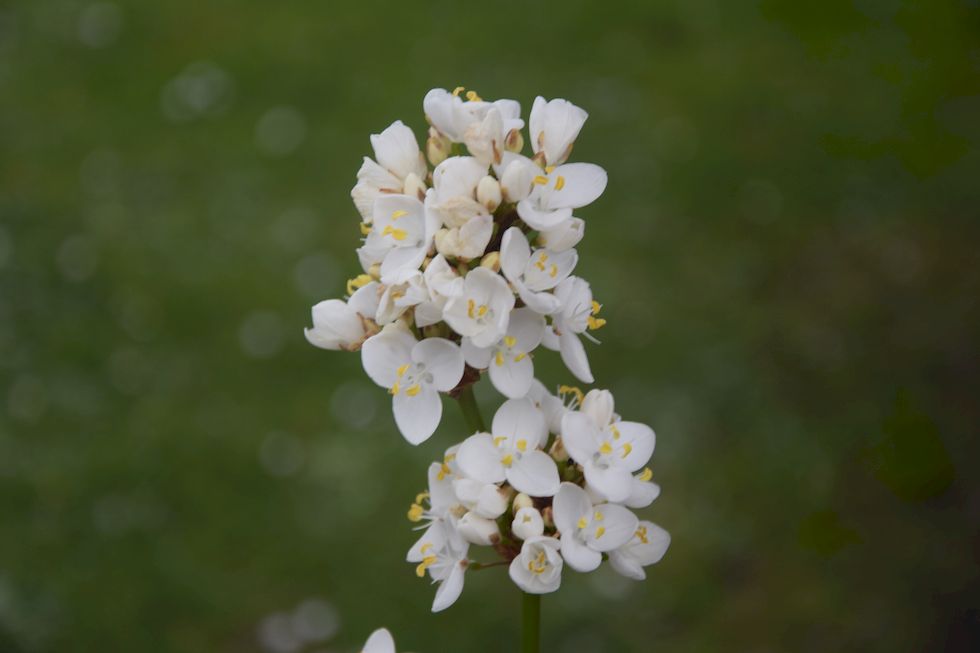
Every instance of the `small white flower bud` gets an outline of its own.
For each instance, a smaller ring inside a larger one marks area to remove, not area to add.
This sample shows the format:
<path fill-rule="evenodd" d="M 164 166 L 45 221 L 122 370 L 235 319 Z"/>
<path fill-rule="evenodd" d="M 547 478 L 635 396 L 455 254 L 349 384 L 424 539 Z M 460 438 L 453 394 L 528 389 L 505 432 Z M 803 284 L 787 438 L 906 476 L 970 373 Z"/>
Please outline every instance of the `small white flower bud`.
<path fill-rule="evenodd" d="M 523 149 L 524 141 L 521 131 L 518 129 L 512 129 L 507 135 L 505 141 L 505 149 L 511 152 L 518 153 Z"/>
<path fill-rule="evenodd" d="M 523 507 L 515 515 L 511 528 L 514 535 L 523 540 L 543 534 L 544 530 L 544 521 L 539 511 L 532 507 Z"/>
<path fill-rule="evenodd" d="M 614 409 L 614 400 L 612 394 L 607 390 L 593 389 L 588 392 L 583 399 L 580 411 L 589 415 L 598 428 L 603 428 L 611 423 L 613 419 Z"/>
<path fill-rule="evenodd" d="M 537 240 L 538 245 L 549 249 L 556 252 L 565 251 L 574 247 L 580 242 L 584 235 L 585 226 L 584 221 L 580 218 L 575 217 L 550 230 L 542 230 Z"/>
<path fill-rule="evenodd" d="M 485 255 L 481 261 L 480 266 L 490 270 L 496 273 L 500 271 L 500 253 L 496 250 Z"/>
<path fill-rule="evenodd" d="M 434 235 L 434 242 L 436 251 L 445 254 L 447 250 L 449 230 L 445 228 L 440 228 Z"/>
<path fill-rule="evenodd" d="M 416 174 L 412 172 L 405 177 L 404 184 L 404 193 L 405 195 L 417 197 L 421 201 L 425 199 L 426 186 L 422 179 Z"/>
<path fill-rule="evenodd" d="M 487 175 L 480 180 L 477 189 L 477 199 L 479 203 L 485 206 L 492 213 L 500 204 L 502 200 L 502 195 L 500 183 L 494 177 Z"/>
<path fill-rule="evenodd" d="M 472 512 L 467 512 L 459 521 L 457 525 L 460 535 L 467 541 L 473 544 L 487 546 L 491 545 L 499 541 L 500 538 L 499 529 L 495 521 L 478 516 Z"/>
<path fill-rule="evenodd" d="M 568 460 L 569 456 L 565 448 L 561 437 L 556 437 L 548 454 L 557 462 L 564 462 Z"/>
<path fill-rule="evenodd" d="M 450 139 L 431 126 L 429 132 L 429 137 L 426 142 L 426 153 L 429 160 L 433 166 L 437 166 L 445 160 L 449 155 L 451 148 L 451 143 Z"/>
<path fill-rule="evenodd" d="M 530 496 L 524 493 L 518 493 L 514 499 L 513 505 L 515 512 L 519 511 L 524 508 L 528 508 L 533 507 L 533 501 Z"/>
<path fill-rule="evenodd" d="M 522 158 L 510 162 L 504 170 L 500 181 L 503 199 L 514 204 L 524 199 L 530 194 L 533 178 L 541 172 L 537 167 Z"/>

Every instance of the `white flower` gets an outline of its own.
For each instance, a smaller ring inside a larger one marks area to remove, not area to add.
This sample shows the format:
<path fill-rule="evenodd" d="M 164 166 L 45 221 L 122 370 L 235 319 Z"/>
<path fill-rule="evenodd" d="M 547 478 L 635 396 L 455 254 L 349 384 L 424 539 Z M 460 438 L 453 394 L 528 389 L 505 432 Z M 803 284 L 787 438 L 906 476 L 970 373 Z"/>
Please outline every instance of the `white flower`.
<path fill-rule="evenodd" d="M 305 338 L 315 346 L 325 349 L 355 351 L 372 331 L 377 329 L 366 321 L 374 318 L 377 310 L 379 283 L 370 282 L 354 292 L 347 302 L 337 299 L 326 300 L 318 303 L 312 309 L 313 328 L 304 329 Z"/>
<path fill-rule="evenodd" d="M 614 550 L 628 542 L 636 530 L 638 521 L 635 515 L 624 507 L 614 504 L 601 504 L 594 507 L 586 491 L 573 483 L 561 483 L 561 488 L 554 498 L 553 511 L 555 524 L 561 535 L 561 554 L 569 566 L 580 572 L 589 572 L 598 568 L 602 560 L 602 553 Z"/>
<path fill-rule="evenodd" d="M 552 316 L 552 329 L 546 330 L 542 343 L 547 348 L 559 351 L 562 359 L 568 369 L 580 380 L 591 384 L 594 380 L 584 347 L 578 336 L 590 329 L 594 330 L 603 326 L 606 321 L 595 317 L 601 307 L 593 298 L 589 284 L 579 277 L 569 276 L 555 288 L 554 294 L 559 303 L 559 308 Z"/>
<path fill-rule="evenodd" d="M 559 165 L 567 159 L 578 135 L 588 116 L 586 111 L 563 99 L 555 99 L 547 101 L 539 95 L 533 103 L 529 119 L 529 127 L 532 150 L 536 153 L 543 152 L 546 165 Z"/>
<path fill-rule="evenodd" d="M 504 99 L 491 102 L 484 101 L 472 90 L 465 93 L 466 101 L 460 95 L 464 89 L 460 86 L 451 93 L 444 89 L 431 89 L 423 99 L 423 108 L 427 118 L 434 127 L 453 142 L 465 142 L 473 155 L 485 158 L 488 164 L 493 157 L 494 150 L 503 151 L 505 138 L 512 130 L 520 130 L 525 125 L 520 118 L 520 105 L 516 101 Z"/>
<path fill-rule="evenodd" d="M 496 343 L 489 347 L 476 347 L 470 338 L 463 338 L 461 348 L 467 363 L 475 369 L 489 369 L 489 376 L 494 387 L 502 394 L 509 398 L 521 398 L 527 394 L 534 379 L 534 368 L 530 354 L 540 343 L 544 332 L 545 324 L 544 318 L 529 308 L 520 308 L 512 311 L 506 334 Z"/>
<path fill-rule="evenodd" d="M 520 154 L 511 152 L 505 152 L 500 163 L 494 165 L 494 169 L 500 180 L 502 195 L 507 202 L 516 203 L 524 199 L 530 194 L 534 179 L 542 169 L 529 158 Z"/>
<path fill-rule="evenodd" d="M 501 269 L 527 306 L 539 313 L 546 314 L 554 313 L 560 306 L 560 299 L 547 291 L 557 286 L 568 277 L 578 261 L 578 253 L 573 249 L 559 252 L 543 249 L 532 251 L 524 233 L 518 227 L 511 227 L 504 234 L 501 241 Z"/>
<path fill-rule="evenodd" d="M 532 179 L 533 187 L 527 198 L 521 200 L 517 206 L 518 213 L 523 220 L 534 229 L 549 230 L 559 227 L 571 219 L 573 209 L 583 207 L 595 201 L 603 192 L 607 183 L 607 176 L 605 171 L 597 165 L 585 163 L 571 163 L 541 171 Z"/>
<path fill-rule="evenodd" d="M 379 325 L 384 326 L 396 320 L 410 308 L 424 301 L 428 296 L 424 281 L 423 275 L 416 270 L 413 270 L 398 274 L 400 281 L 385 286 L 377 307 L 375 319 Z"/>
<path fill-rule="evenodd" d="M 463 289 L 463 280 L 454 269 L 450 267 L 444 256 L 439 254 L 430 261 L 423 274 L 424 283 L 427 293 L 427 298 L 417 305 L 415 312 L 415 321 L 417 326 L 422 327 L 438 323 L 443 320 L 443 310 L 449 298 L 461 294 Z"/>
<path fill-rule="evenodd" d="M 652 454 L 655 446 L 655 433 L 647 426 L 636 422 L 618 421 L 599 427 L 588 414 L 580 412 L 568 412 L 562 420 L 562 440 L 566 450 L 573 459 L 584 467 L 585 478 L 591 488 L 610 501 L 621 502 L 627 499 L 632 492 L 634 479 L 632 474 L 644 466 Z"/>
<path fill-rule="evenodd" d="M 561 252 L 574 247 L 584 238 L 585 224 L 581 218 L 573 217 L 569 221 L 565 221 L 558 226 L 551 229 L 542 230 L 538 236 L 537 243 L 542 246 L 556 252 Z"/>
<path fill-rule="evenodd" d="M 467 541 L 473 544 L 485 546 L 489 546 L 499 541 L 500 537 L 500 532 L 496 522 L 491 519 L 477 515 L 473 512 L 466 512 L 456 525 L 461 536 Z"/>
<path fill-rule="evenodd" d="M 539 511 L 533 507 L 523 507 L 517 511 L 512 522 L 511 529 L 514 535 L 523 540 L 542 535 L 544 531 L 544 526 L 543 519 Z"/>
<path fill-rule="evenodd" d="M 524 541 L 519 555 L 513 559 L 509 568 L 509 575 L 516 585 L 525 592 L 533 594 L 542 594 L 556 591 L 560 586 L 563 561 L 559 552 L 560 544 L 555 538 L 544 536 L 535 536 Z"/>
<path fill-rule="evenodd" d="M 476 216 L 489 215 L 488 209 L 475 198 L 480 181 L 487 175 L 488 166 L 472 157 L 464 156 L 455 156 L 447 159 L 438 165 L 433 172 L 433 188 L 427 193 L 426 202 L 429 209 L 448 227 L 460 227 Z"/>
<path fill-rule="evenodd" d="M 381 281 L 386 284 L 403 282 L 405 274 L 416 272 L 423 261 L 439 224 L 435 216 L 428 216 L 424 206 L 417 198 L 404 195 L 386 195 L 375 200 L 372 224 L 364 245 L 359 251 L 362 256 L 362 264 L 380 262 Z"/>
<path fill-rule="evenodd" d="M 451 391 L 461 379 L 465 365 L 462 354 L 456 344 L 443 338 L 427 338 L 419 342 L 403 323 L 397 322 L 387 326 L 378 334 L 366 340 L 361 350 L 363 367 L 370 378 L 379 385 L 388 389 L 393 396 L 393 410 L 396 422 L 403 436 L 412 444 L 418 444 L 430 437 L 441 420 L 442 404 L 438 393 Z"/>
<path fill-rule="evenodd" d="M 485 483 L 499 483 L 505 480 L 516 490 L 532 496 L 552 496 L 558 489 L 560 483 L 556 464 L 552 458 L 539 449 L 546 442 L 547 430 L 542 414 L 529 399 L 509 399 L 497 410 L 492 423 L 492 434 L 478 433 L 466 439 L 460 447 L 457 458 L 460 468 L 466 476 Z"/>
<path fill-rule="evenodd" d="M 631 484 L 630 494 L 622 503 L 629 508 L 640 509 L 648 506 L 659 497 L 661 490 L 659 485 L 651 481 L 652 476 L 652 472 L 649 468 L 645 468 L 641 473 L 634 475 Z"/>
<path fill-rule="evenodd" d="M 381 628 L 372 633 L 362 648 L 361 653 L 396 653 L 395 644 L 391 634 L 386 628 Z"/>
<path fill-rule="evenodd" d="M 479 347 L 487 347 L 497 342 L 506 333 L 510 315 L 515 303 L 514 295 L 501 276 L 485 268 L 479 267 L 467 273 L 464 279 L 463 293 L 448 300 L 444 310 L 444 319 L 455 332 L 462 336 L 471 338 L 473 344 Z"/>
<path fill-rule="evenodd" d="M 648 521 L 640 521 L 632 538 L 625 544 L 619 548 L 609 553 L 609 560 L 614 570 L 624 576 L 638 580 L 643 580 L 646 576 L 643 567 L 660 562 L 670 545 L 670 535 L 666 530 Z"/>
<path fill-rule="evenodd" d="M 432 606 L 432 612 L 438 612 L 451 606 L 461 594 L 464 583 L 464 574 L 469 564 L 468 555 L 469 545 L 449 523 L 436 521 L 409 552 L 406 558 L 408 562 L 417 563 L 416 574 L 422 578 L 427 570 L 432 579 L 438 586 Z"/>
<path fill-rule="evenodd" d="M 490 214 L 474 216 L 462 226 L 437 231 L 435 235 L 435 243 L 437 251 L 443 255 L 458 258 L 465 261 L 477 258 L 483 255 L 493 233 L 493 219 Z"/>
<path fill-rule="evenodd" d="M 373 201 L 383 194 L 404 194 L 417 196 L 418 191 L 425 188 L 423 181 L 427 175 L 427 168 L 422 154 L 412 131 L 400 121 L 396 121 L 381 133 L 370 137 L 377 163 L 366 156 L 357 175 L 358 181 L 350 193 L 357 208 L 366 222 L 370 223 L 373 218 Z"/>
<path fill-rule="evenodd" d="M 544 415 L 550 432 L 560 434 L 561 430 L 561 422 L 564 415 L 569 409 L 565 404 L 562 399 L 550 393 L 539 380 L 534 379 L 527 396 L 533 401 L 535 405 Z"/>

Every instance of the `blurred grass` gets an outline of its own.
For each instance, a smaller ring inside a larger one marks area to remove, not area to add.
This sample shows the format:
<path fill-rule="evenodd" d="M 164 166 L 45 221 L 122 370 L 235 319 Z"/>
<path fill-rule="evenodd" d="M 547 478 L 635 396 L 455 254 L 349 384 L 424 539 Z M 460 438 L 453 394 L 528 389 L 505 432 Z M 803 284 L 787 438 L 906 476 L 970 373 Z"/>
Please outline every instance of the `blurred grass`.
<path fill-rule="evenodd" d="M 974 650 L 978 645 L 977 318 L 980 173 L 980 11 L 973 1 L 832 0 L 815 6 L 785 2 L 497 3 L 492 5 L 206 1 L 92 3 L 54 0 L 0 5 L 0 515 L 0 650 L 255 651 L 290 645 L 287 614 L 313 597 L 323 630 L 339 619 L 339 633 L 305 649 L 352 650 L 377 625 L 389 625 L 403 650 L 507 651 L 517 629 L 517 596 L 502 572 L 471 573 L 462 600 L 445 614 L 429 615 L 432 590 L 401 560 L 414 538 L 403 512 L 424 481 L 424 464 L 466 433 L 453 405 L 433 441 L 412 449 L 396 434 L 385 395 L 363 376 L 358 357 L 312 350 L 301 337 L 311 303 L 340 293 L 355 268 L 356 216 L 347 195 L 369 136 L 400 117 L 422 134 L 421 97 L 432 86 L 477 88 L 484 97 L 514 97 L 528 110 L 534 95 L 569 97 L 592 114 L 574 153 L 611 174 L 606 196 L 582 213 L 589 225 L 578 272 L 590 281 L 609 321 L 591 355 L 599 386 L 613 389 L 622 415 L 651 423 L 660 435 L 653 470 L 665 493 L 644 515 L 672 531 L 672 549 L 641 585 L 606 575 L 566 575 L 563 591 L 544 600 L 545 637 L 555 651 L 869 651 Z M 550 385 L 570 380 L 551 355 L 536 359 Z M 482 393 L 488 414 L 498 399 Z"/>

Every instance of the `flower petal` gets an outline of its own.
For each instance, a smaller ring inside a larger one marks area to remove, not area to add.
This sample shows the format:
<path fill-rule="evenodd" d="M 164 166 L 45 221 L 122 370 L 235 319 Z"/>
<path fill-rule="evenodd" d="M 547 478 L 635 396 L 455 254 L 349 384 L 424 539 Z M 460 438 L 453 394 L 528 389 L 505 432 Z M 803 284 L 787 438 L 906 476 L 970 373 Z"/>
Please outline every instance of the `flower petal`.
<path fill-rule="evenodd" d="M 395 644 L 391 633 L 384 627 L 373 632 L 364 645 L 361 653 L 395 653 Z"/>
<path fill-rule="evenodd" d="M 438 393 L 430 384 L 421 384 L 420 392 L 414 396 L 410 396 L 405 392 L 401 392 L 393 397 L 393 410 L 396 423 L 401 433 L 409 443 L 416 445 L 428 439 L 434 433 L 440 422 L 442 413 L 442 403 Z"/>
<path fill-rule="evenodd" d="M 522 398 L 527 395 L 534 377 L 534 369 L 531 357 L 525 355 L 519 361 L 513 357 L 500 355 L 499 361 L 493 361 L 489 366 L 489 377 L 495 389 L 508 398 Z"/>
<path fill-rule="evenodd" d="M 602 514 L 601 527 L 604 529 L 601 536 L 590 538 L 588 545 L 599 552 L 607 552 L 618 548 L 632 539 L 637 528 L 638 518 L 628 509 L 615 504 L 602 504 L 594 507 L 595 512 Z"/>
<path fill-rule="evenodd" d="M 594 490 L 611 502 L 621 502 L 629 496 L 631 488 L 632 476 L 623 468 L 612 467 L 604 468 L 597 466 L 591 460 L 587 460 L 583 463 L 586 480 Z"/>
<path fill-rule="evenodd" d="M 598 441 L 599 433 L 590 417 L 584 413 L 569 411 L 562 416 L 561 428 L 562 442 L 570 457 L 579 464 L 583 464 L 593 456 L 598 450 Z"/>
<path fill-rule="evenodd" d="M 461 344 L 461 349 L 466 363 L 475 369 L 485 369 L 489 366 L 493 349 L 490 347 L 478 347 L 474 345 L 471 338 L 463 337 Z"/>
<path fill-rule="evenodd" d="M 447 578 L 439 583 L 432 606 L 432 612 L 439 612 L 451 606 L 460 597 L 464 584 L 464 575 L 466 567 L 466 561 L 460 561 L 455 563 Z"/>
<path fill-rule="evenodd" d="M 553 517 L 555 525 L 559 532 L 569 536 L 576 530 L 578 520 L 592 511 L 592 503 L 585 491 L 577 485 L 567 482 L 563 482 L 553 501 Z"/>
<path fill-rule="evenodd" d="M 502 404 L 495 414 L 492 423 L 492 433 L 494 437 L 503 437 L 508 438 L 505 442 L 508 447 L 515 447 L 517 440 L 522 439 L 526 440 L 526 449 L 532 450 L 542 446 L 547 436 L 547 429 L 543 414 L 529 398 L 509 399 Z"/>
<path fill-rule="evenodd" d="M 504 481 L 506 477 L 504 467 L 500 460 L 501 456 L 500 451 L 494 446 L 492 435 L 485 433 L 478 433 L 469 437 L 461 444 L 457 453 L 456 461 L 461 471 L 468 477 L 483 483 L 498 483 Z"/>
<path fill-rule="evenodd" d="M 408 329 L 401 323 L 394 323 L 387 326 L 379 333 L 366 340 L 361 349 L 362 364 L 368 376 L 378 385 L 385 388 L 391 388 L 397 378 L 397 371 L 398 367 L 411 361 L 411 351 L 417 341 Z"/>
<path fill-rule="evenodd" d="M 413 361 L 425 365 L 425 371 L 432 375 L 432 383 L 437 390 L 444 392 L 451 390 L 457 385 L 462 377 L 464 369 L 464 357 L 458 345 L 444 338 L 425 338 L 413 347 L 412 354 Z"/>
<path fill-rule="evenodd" d="M 538 230 L 551 230 L 559 227 L 571 219 L 572 215 L 572 208 L 549 209 L 545 209 L 537 207 L 533 195 L 529 198 L 521 200 L 517 205 L 517 210 L 520 217 L 531 227 Z"/>
<path fill-rule="evenodd" d="M 578 335 L 565 328 L 559 337 L 561 359 L 572 374 L 581 381 L 585 383 L 593 383 L 594 379 L 584 347 Z"/>
<path fill-rule="evenodd" d="M 510 227 L 504 234 L 501 241 L 500 254 L 501 271 L 510 280 L 518 279 L 523 273 L 531 255 L 530 246 L 524 233 L 517 227 Z"/>
<path fill-rule="evenodd" d="M 559 166 L 551 174 L 548 178 L 556 178 L 560 176 L 564 178 L 564 184 L 561 190 L 553 190 L 548 200 L 547 206 L 552 209 L 572 209 L 585 206 L 596 200 L 606 188 L 607 182 L 607 172 L 598 165 L 587 163 L 573 163 Z"/>
<path fill-rule="evenodd" d="M 565 563 L 574 570 L 585 573 L 593 571 L 599 567 L 602 561 L 602 554 L 590 548 L 574 537 L 570 536 L 563 536 L 561 539 L 561 553 Z"/>
<path fill-rule="evenodd" d="M 559 490 L 560 482 L 556 463 L 549 455 L 539 450 L 525 452 L 520 458 L 515 460 L 510 467 L 506 468 L 506 476 L 509 483 L 517 490 L 533 497 L 545 497 L 552 496 Z"/>
<path fill-rule="evenodd" d="M 651 459 L 655 446 L 655 432 L 648 426 L 641 423 L 626 421 L 619 421 L 607 428 L 610 432 L 615 427 L 620 436 L 615 439 L 615 446 L 619 448 L 629 445 L 627 449 L 628 453 L 622 457 L 625 466 L 629 471 L 634 472 L 642 468 Z"/>

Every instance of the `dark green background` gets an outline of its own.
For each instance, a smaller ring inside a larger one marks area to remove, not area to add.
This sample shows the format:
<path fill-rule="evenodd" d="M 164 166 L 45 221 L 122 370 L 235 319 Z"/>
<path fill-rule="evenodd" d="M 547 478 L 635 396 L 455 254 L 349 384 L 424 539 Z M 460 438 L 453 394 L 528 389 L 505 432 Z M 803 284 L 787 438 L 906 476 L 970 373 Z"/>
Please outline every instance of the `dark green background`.
<path fill-rule="evenodd" d="M 589 351 L 599 387 L 612 388 L 625 418 L 649 422 L 660 436 L 652 467 L 664 495 L 643 514 L 673 533 L 672 549 L 641 585 L 608 574 L 566 574 L 561 592 L 543 600 L 548 651 L 967 651 L 980 645 L 978 422 L 978 259 L 980 188 L 980 10 L 974 1 L 826 0 L 822 2 L 406 2 L 192 1 L 89 3 L 26 0 L 0 6 L 0 651 L 259 651 L 262 631 L 284 631 L 294 607 L 310 599 L 340 621 L 336 635 L 303 651 L 354 650 L 375 626 L 388 625 L 404 651 L 512 651 L 518 626 L 519 594 L 500 569 L 470 574 L 462 599 L 443 615 L 428 614 L 433 591 L 402 559 L 414 537 L 404 511 L 425 480 L 425 464 L 467 434 L 453 405 L 434 439 L 414 449 L 397 434 L 385 394 L 363 375 L 358 356 L 312 349 L 301 337 L 314 301 L 339 295 L 356 270 L 357 215 L 347 196 L 370 135 L 399 117 L 422 135 L 421 98 L 430 87 L 465 85 L 489 98 L 516 97 L 527 112 L 535 95 L 569 98 L 591 112 L 574 157 L 604 165 L 611 179 L 604 197 L 580 213 L 588 224 L 577 273 L 591 281 L 609 322 Z M 553 353 L 541 353 L 536 364 L 548 385 L 571 381 Z M 500 401 L 481 388 L 486 413 Z"/>

